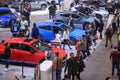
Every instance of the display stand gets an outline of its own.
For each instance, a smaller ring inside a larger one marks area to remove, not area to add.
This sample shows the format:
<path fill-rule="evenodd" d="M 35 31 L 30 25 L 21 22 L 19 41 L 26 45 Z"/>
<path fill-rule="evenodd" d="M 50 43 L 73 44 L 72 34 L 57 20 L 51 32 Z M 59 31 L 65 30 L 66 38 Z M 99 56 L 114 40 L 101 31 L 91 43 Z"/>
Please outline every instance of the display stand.
<path fill-rule="evenodd" d="M 52 61 L 46 60 L 44 62 L 40 64 L 40 74 L 41 72 L 40 77 L 41 79 L 39 80 L 55 80 L 53 79 L 52 78 L 52 63 L 53 65 Z"/>
<path fill-rule="evenodd" d="M 24 77 L 24 62 L 22 62 L 22 75 L 19 77 L 22 79 L 26 77 L 25 75 Z"/>

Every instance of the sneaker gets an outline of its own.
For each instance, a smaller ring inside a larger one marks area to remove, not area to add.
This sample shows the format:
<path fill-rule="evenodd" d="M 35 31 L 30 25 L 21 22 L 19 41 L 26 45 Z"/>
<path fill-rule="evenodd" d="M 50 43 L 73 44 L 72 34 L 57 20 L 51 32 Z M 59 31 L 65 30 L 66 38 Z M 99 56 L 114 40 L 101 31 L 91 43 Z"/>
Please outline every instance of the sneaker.
<path fill-rule="evenodd" d="M 8 68 L 4 68 L 4 71 L 7 72 L 8 70 Z"/>

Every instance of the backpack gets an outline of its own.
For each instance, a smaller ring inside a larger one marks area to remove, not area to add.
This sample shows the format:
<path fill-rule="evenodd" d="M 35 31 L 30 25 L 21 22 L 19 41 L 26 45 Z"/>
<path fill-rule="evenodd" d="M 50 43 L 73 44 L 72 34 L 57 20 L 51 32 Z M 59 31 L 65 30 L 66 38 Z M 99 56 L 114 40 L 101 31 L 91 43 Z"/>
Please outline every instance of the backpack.
<path fill-rule="evenodd" d="M 113 35 L 113 31 L 112 28 L 108 28 L 108 30 L 107 28 L 105 34 L 108 35 Z"/>

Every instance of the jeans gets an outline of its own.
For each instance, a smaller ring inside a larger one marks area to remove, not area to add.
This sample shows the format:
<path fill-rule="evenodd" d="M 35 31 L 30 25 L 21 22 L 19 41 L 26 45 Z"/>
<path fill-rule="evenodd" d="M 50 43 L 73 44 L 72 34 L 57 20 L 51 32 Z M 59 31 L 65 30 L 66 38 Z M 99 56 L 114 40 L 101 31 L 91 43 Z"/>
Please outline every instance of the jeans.
<path fill-rule="evenodd" d="M 61 80 L 61 74 L 62 70 L 56 70 L 56 80 Z"/>
<path fill-rule="evenodd" d="M 117 74 L 119 74 L 119 62 L 112 62 L 112 75 L 114 75 L 114 69 L 117 68 Z"/>

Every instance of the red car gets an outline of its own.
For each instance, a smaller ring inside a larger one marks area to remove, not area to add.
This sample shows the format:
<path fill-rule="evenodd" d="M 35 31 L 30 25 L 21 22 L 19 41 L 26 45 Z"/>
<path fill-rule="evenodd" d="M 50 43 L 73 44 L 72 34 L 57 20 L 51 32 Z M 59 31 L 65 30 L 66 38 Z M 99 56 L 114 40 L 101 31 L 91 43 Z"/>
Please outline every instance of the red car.
<path fill-rule="evenodd" d="M 41 42 L 36 39 L 30 38 L 31 39 L 27 38 L 11 38 L 4 40 L 0 45 L 0 56 L 3 56 L 4 54 L 5 45 L 8 43 L 10 43 L 10 49 L 11 51 L 10 60 L 14 60 L 26 62 L 26 63 L 31 62 L 39 63 L 43 61 L 44 59 L 45 61 L 45 51 L 49 48 L 47 44 Z M 62 60 L 66 60 L 67 56 L 66 52 L 63 50 L 59 48 L 57 48 L 54 46 L 52 46 L 53 52 L 56 53 L 54 52 L 58 52 L 60 53 L 60 57 L 64 59 Z"/>

